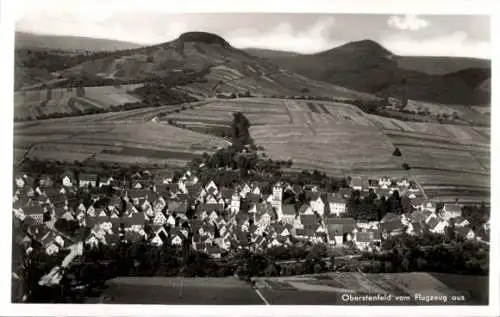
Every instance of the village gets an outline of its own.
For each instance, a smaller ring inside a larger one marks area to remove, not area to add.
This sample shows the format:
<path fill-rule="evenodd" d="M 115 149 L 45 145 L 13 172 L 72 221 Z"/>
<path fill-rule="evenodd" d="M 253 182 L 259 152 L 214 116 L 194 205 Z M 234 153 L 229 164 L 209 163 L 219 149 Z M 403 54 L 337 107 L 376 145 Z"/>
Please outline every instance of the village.
<path fill-rule="evenodd" d="M 90 231 L 82 240 L 87 248 L 96 248 L 102 245 L 114 245 L 125 241 L 131 243 L 143 241 L 158 247 L 167 245 L 181 248 L 187 244 L 194 250 L 207 254 L 213 258 L 220 258 L 231 250 L 244 249 L 254 252 L 280 246 L 287 247 L 299 242 L 314 244 L 323 244 L 331 248 L 351 248 L 361 252 L 379 252 L 383 240 L 405 234 L 416 236 L 428 232 L 444 235 L 447 228 L 452 228 L 457 235 L 469 240 L 483 240 L 472 229 L 468 220 L 463 217 L 461 204 L 445 204 L 438 210 L 436 203 L 426 200 L 416 185 L 404 178 L 396 180 L 386 177 L 375 179 L 352 177 L 348 188 L 341 188 L 336 192 L 327 192 L 315 185 L 292 185 L 285 182 L 277 182 L 272 187 L 272 192 L 264 193 L 258 183 L 243 183 L 231 188 L 217 185 L 213 180 L 203 185 L 196 175 L 187 170 L 179 179 L 174 181 L 173 172 L 152 174 L 146 171 L 132 175 L 129 182 L 91 174 L 78 174 L 78 180 L 72 172 L 64 172 L 59 178 L 61 183 L 55 183 L 50 175 L 41 175 L 37 180 L 25 174 L 16 175 L 13 208 L 14 215 L 28 227 L 27 235 L 18 242 L 29 245 L 32 238 L 41 243 L 47 255 L 54 255 L 71 243 L 67 237 L 54 228 L 54 223 L 59 219 L 64 219 Z M 354 194 L 362 196 L 374 194 L 379 198 L 391 196 L 395 191 L 410 200 L 413 211 L 399 214 L 388 212 L 379 220 L 364 220 L 348 217 L 348 199 Z M 305 196 L 305 202 L 300 206 L 289 202 L 299 195 Z M 80 197 L 82 192 L 91 198 L 86 201 Z M 484 225 L 484 231 L 489 231 L 489 220 Z"/>

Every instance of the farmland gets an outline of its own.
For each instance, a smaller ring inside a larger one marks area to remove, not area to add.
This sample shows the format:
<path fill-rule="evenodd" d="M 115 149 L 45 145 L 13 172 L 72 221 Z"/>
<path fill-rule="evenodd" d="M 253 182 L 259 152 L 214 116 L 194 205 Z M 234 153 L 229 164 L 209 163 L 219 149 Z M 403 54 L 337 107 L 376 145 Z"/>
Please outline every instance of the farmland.
<path fill-rule="evenodd" d="M 420 182 L 429 198 L 453 201 L 458 196 L 469 202 L 488 200 L 490 167 L 489 128 L 421 122 L 409 122 L 365 113 L 355 106 L 346 103 L 322 101 L 255 98 L 238 98 L 227 100 L 213 100 L 202 106 L 167 115 L 161 119 L 164 123 L 168 121 L 196 131 L 211 133 L 229 128 L 232 113 L 241 112 L 251 121 L 251 134 L 257 146 L 263 146 L 270 158 L 284 160 L 293 159 L 293 165 L 286 172 L 298 172 L 305 169 L 312 170 L 316 169 L 337 176 L 357 175 L 375 177 L 384 175 L 396 177 L 405 176 Z M 403 152 L 403 157 L 395 157 L 391 154 L 396 146 Z M 401 167 L 404 162 L 412 166 L 409 172 Z"/>
<path fill-rule="evenodd" d="M 109 286 L 104 292 L 104 296 L 111 297 L 111 303 L 116 304 L 159 304 L 182 305 L 249 305 L 262 304 L 262 301 L 250 286 L 244 282 L 231 278 L 170 278 L 142 277 L 138 278 L 134 277 L 119 277 L 108 282 Z"/>
<path fill-rule="evenodd" d="M 15 124 L 14 143 L 17 157 L 24 151 L 29 159 L 50 160 L 71 163 L 75 161 L 84 162 L 91 159 L 97 162 L 132 164 L 164 164 L 174 167 L 183 166 L 193 158 L 205 152 L 212 153 L 219 147 L 227 145 L 228 141 L 167 125 L 161 125 L 149 120 L 160 111 L 165 111 L 162 107 L 157 108 L 136 110 L 132 113 L 125 112 L 46 120 L 40 121 L 33 124 Z"/>
<path fill-rule="evenodd" d="M 314 275 L 283 277 L 262 277 L 256 278 L 256 286 L 270 305 L 348 305 L 384 304 L 401 305 L 443 305 L 482 305 L 487 304 L 487 279 L 479 276 L 467 276 L 467 283 L 457 282 L 462 280 L 448 274 L 410 273 L 376 274 L 344 273 L 336 272 L 319 275 Z M 217 304 L 222 305 L 261 305 L 265 303 L 247 283 L 231 278 L 188 278 L 180 277 L 176 278 L 154 277 L 119 277 L 107 282 L 108 286 L 103 292 L 102 297 L 108 297 L 111 304 L 161 304 L 186 305 L 190 304 L 209 305 Z M 392 295 L 392 300 L 388 302 L 374 302 L 370 303 L 342 300 L 342 294 L 361 295 Z M 415 301 L 414 297 L 417 293 L 427 296 L 447 296 L 447 301 L 437 302 Z M 395 300 L 395 296 L 408 296 L 409 300 Z M 452 296 L 463 296 L 464 300 L 452 301 Z"/>
<path fill-rule="evenodd" d="M 94 87 L 70 88 L 47 89 L 18 92 L 14 94 L 15 117 L 21 119 L 34 119 L 39 117 L 58 113 L 63 114 L 70 114 L 81 113 L 88 109 L 106 109 L 112 106 L 121 105 L 127 103 L 136 103 L 142 100 L 128 93 L 142 85 L 138 84 L 135 85 L 110 86 Z"/>
<path fill-rule="evenodd" d="M 283 172 L 299 172 L 306 169 L 323 171 L 332 176 L 351 176 L 358 175 L 371 177 L 386 176 L 398 177 L 405 176 L 418 182 L 429 198 L 451 201 L 458 197 L 465 202 L 476 202 L 488 200 L 490 167 L 489 128 L 402 121 L 364 113 L 354 105 L 338 102 L 265 98 L 237 98 L 233 99 L 207 99 L 201 102 L 171 106 L 138 109 L 129 111 L 91 115 L 18 124 L 15 130 L 16 158 L 29 149 L 28 156 L 44 160 L 93 160 L 105 162 L 166 164 L 174 166 L 181 166 L 191 159 L 205 152 L 211 153 L 229 142 L 211 135 L 228 136 L 233 113 L 242 112 L 251 122 L 250 133 L 257 146 L 262 146 L 269 158 L 280 160 L 292 159 L 293 165 Z M 396 146 L 404 154 L 400 157 L 391 155 Z M 404 162 L 412 168 L 408 171 L 402 168 Z"/>
<path fill-rule="evenodd" d="M 382 304 L 397 305 L 434 305 L 438 304 L 456 305 L 487 304 L 488 298 L 483 294 L 487 294 L 487 279 L 479 276 L 470 276 L 470 282 L 474 282 L 474 288 L 465 283 L 457 283 L 460 279 L 447 277 L 450 274 L 439 274 L 438 277 L 428 273 L 401 273 L 379 274 L 341 273 L 327 273 L 329 274 L 273 278 L 259 278 L 256 283 L 264 296 L 271 304 L 280 305 L 330 305 L 334 304 L 343 305 L 378 305 Z M 342 299 L 344 294 L 359 295 L 391 295 L 390 299 L 372 302 L 351 300 Z M 425 296 L 446 296 L 448 301 L 436 301 L 428 302 L 415 300 L 414 294 L 421 294 Z M 452 296 L 464 297 L 463 301 L 452 301 Z M 396 300 L 394 296 L 404 296 L 405 299 Z M 454 283 L 448 283 L 453 279 Z"/>

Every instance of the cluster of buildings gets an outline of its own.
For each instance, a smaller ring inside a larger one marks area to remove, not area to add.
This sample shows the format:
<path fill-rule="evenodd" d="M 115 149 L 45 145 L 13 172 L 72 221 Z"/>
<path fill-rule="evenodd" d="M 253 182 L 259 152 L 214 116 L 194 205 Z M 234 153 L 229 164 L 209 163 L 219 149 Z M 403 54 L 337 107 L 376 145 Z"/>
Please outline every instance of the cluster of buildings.
<path fill-rule="evenodd" d="M 434 203 L 425 201 L 407 180 L 393 181 L 382 177 L 375 182 L 353 177 L 350 188 L 343 188 L 334 193 L 324 192 L 316 186 L 300 186 L 279 182 L 273 185 L 270 193 L 263 193 L 261 183 L 245 183 L 232 187 L 218 186 L 213 180 L 203 185 L 196 176 L 187 171 L 178 181 L 173 182 L 173 174 L 137 174 L 132 176 L 130 181 L 120 181 L 107 177 L 99 179 L 96 175 L 80 174 L 77 179 L 72 173 L 64 173 L 57 184 L 46 174 L 36 181 L 27 175 L 18 175 L 15 179 L 15 190 L 13 202 L 13 214 L 28 225 L 28 236 L 40 241 L 48 254 L 57 253 L 70 242 L 54 228 L 54 222 L 61 218 L 75 222 L 82 228 L 88 228 L 83 242 L 90 247 L 116 244 L 122 241 L 134 242 L 145 241 L 156 246 L 170 245 L 176 247 L 187 246 L 216 258 L 233 249 L 244 248 L 255 250 L 278 246 L 287 246 L 299 241 L 328 244 L 336 247 L 351 243 L 361 250 L 376 250 L 383 239 L 403 233 L 420 234 L 426 230 L 442 234 L 453 218 L 456 232 L 470 239 L 475 238 L 458 205 L 446 205 L 441 212 L 436 212 Z M 390 195 L 394 189 L 409 195 L 415 210 L 411 213 L 399 215 L 387 214 L 379 221 L 361 221 L 346 217 L 348 199 L 354 190 L 364 193 L 371 188 L 379 195 Z M 296 202 L 300 194 L 306 198 L 301 204 Z M 29 241 L 29 237 L 22 237 L 23 241 Z"/>

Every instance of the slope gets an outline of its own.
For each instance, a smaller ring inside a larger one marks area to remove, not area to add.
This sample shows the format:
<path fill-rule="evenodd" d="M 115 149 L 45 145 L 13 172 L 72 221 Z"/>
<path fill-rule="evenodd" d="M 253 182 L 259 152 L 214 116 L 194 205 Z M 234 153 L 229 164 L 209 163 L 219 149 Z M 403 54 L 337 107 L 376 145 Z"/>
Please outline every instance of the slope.
<path fill-rule="evenodd" d="M 182 34 L 177 40 L 153 46 L 116 52 L 105 57 L 94 59 L 62 71 L 60 76 L 72 78 L 86 76 L 124 81 L 135 81 L 166 78 L 176 73 L 196 72 L 199 76 L 199 80 L 195 83 L 190 83 L 189 88 L 203 95 L 212 95 L 216 93 L 235 93 L 248 91 L 254 94 L 273 95 L 298 95 L 333 96 L 351 98 L 374 98 L 372 96 L 304 77 L 282 69 L 266 60 L 248 54 L 233 47 L 218 35 L 202 32 L 189 32 Z"/>
<path fill-rule="evenodd" d="M 39 49 L 50 50 L 73 51 L 111 51 L 128 49 L 141 47 L 141 45 L 129 42 L 106 39 L 83 37 L 50 35 L 21 32 L 16 32 L 15 39 L 15 45 L 16 49 Z"/>
<path fill-rule="evenodd" d="M 317 54 L 279 57 L 271 58 L 275 64 L 313 79 L 328 82 L 351 89 L 384 96 L 404 96 L 411 99 L 449 104 L 453 103 L 468 104 L 486 104 L 490 102 L 490 93 L 475 88 L 490 77 L 489 61 L 462 59 L 428 57 L 404 57 L 395 55 L 374 41 L 368 40 L 363 41 L 353 42 Z M 475 79 L 472 83 L 468 80 L 473 73 Z"/>

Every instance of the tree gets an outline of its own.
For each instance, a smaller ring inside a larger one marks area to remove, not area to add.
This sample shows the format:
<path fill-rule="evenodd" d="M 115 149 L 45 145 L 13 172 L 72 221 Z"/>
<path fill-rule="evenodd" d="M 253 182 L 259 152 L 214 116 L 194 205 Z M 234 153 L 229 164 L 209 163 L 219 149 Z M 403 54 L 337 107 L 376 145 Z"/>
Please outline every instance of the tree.
<path fill-rule="evenodd" d="M 393 153 L 393 156 L 398 156 L 398 157 L 402 155 L 402 154 L 399 148 L 397 146 Z"/>
<path fill-rule="evenodd" d="M 402 167 L 406 170 L 410 170 L 410 168 L 411 168 L 409 164 L 405 163 L 403 163 Z"/>

